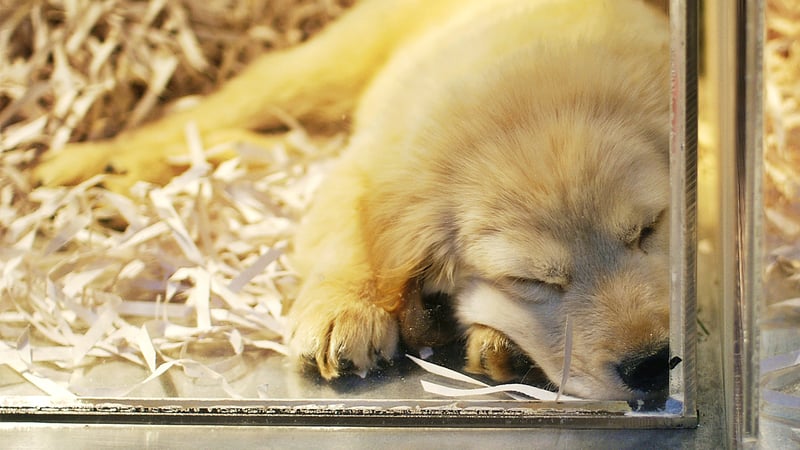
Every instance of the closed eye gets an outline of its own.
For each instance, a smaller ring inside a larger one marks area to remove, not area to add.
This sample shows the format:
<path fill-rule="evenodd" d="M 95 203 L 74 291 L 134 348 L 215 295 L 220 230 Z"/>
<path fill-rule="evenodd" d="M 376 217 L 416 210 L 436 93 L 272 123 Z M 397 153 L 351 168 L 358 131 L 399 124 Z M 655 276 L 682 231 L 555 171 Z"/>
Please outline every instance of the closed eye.
<path fill-rule="evenodd" d="M 565 292 L 565 285 L 560 283 L 544 281 L 540 279 L 525 277 L 505 277 L 506 281 L 514 287 L 520 289 L 528 289 L 532 288 L 549 289 L 559 292 Z"/>
<path fill-rule="evenodd" d="M 665 215 L 663 211 L 656 217 L 654 221 L 640 229 L 638 236 L 635 241 L 636 246 L 643 252 L 647 253 L 647 248 L 650 240 L 657 230 L 657 228 Z"/>
<path fill-rule="evenodd" d="M 640 233 L 638 239 L 637 245 L 641 248 L 651 236 L 655 233 L 655 228 L 656 230 L 655 224 L 643 228 Z"/>

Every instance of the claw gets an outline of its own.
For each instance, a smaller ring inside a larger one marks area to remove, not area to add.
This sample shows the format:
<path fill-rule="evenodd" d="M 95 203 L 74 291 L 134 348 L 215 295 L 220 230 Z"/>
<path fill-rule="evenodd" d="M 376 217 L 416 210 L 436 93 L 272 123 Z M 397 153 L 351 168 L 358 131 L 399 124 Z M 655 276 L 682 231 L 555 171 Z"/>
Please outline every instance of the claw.
<path fill-rule="evenodd" d="M 340 357 L 337 361 L 336 365 L 337 365 L 340 373 L 350 373 L 358 371 L 356 364 L 351 360 L 347 358 Z"/>

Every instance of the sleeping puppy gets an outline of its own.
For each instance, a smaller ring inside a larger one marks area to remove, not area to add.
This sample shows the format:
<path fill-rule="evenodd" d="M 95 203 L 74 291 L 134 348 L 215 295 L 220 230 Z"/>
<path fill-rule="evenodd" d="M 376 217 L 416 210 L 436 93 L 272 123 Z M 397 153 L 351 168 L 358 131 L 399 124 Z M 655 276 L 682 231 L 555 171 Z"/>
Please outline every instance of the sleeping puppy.
<path fill-rule="evenodd" d="M 512 361 L 522 355 L 535 362 L 552 382 L 560 383 L 565 347 L 565 321 L 574 322 L 571 370 L 564 392 L 589 398 L 634 400 L 664 394 L 668 377 L 668 216 L 669 64 L 667 19 L 662 13 L 638 0 L 366 0 L 309 42 L 291 50 L 268 54 L 195 108 L 105 142 L 75 145 L 47 158 L 34 172 L 45 183 L 72 183 L 104 170 L 115 171 L 118 190 L 138 179 L 162 182 L 174 173 L 164 159 L 183 150 L 183 125 L 194 122 L 206 140 L 242 129 L 278 126 L 274 108 L 304 120 L 334 121 L 353 113 L 350 143 L 320 191 L 294 242 L 294 260 L 305 282 L 290 312 L 289 346 L 298 365 L 310 365 L 326 379 L 369 370 L 396 355 L 401 342 L 410 347 L 430 346 L 465 337 L 467 369 L 503 381 L 513 377 Z"/>

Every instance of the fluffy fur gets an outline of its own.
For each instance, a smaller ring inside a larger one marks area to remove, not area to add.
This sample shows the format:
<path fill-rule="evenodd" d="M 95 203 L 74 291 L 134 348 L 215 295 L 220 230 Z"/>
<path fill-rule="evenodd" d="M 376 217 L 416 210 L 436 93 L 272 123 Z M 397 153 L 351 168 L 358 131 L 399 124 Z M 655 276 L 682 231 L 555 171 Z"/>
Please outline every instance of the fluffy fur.
<path fill-rule="evenodd" d="M 466 338 L 468 369 L 501 380 L 511 379 L 511 359 L 521 353 L 535 362 L 552 382 L 561 380 L 566 317 L 575 322 L 571 375 L 564 392 L 594 398 L 636 400 L 666 389 L 668 327 L 668 206 L 669 66 L 667 17 L 637 0 L 365 0 L 310 42 L 288 51 L 266 55 L 198 107 L 106 142 L 82 145 L 54 155 L 37 168 L 36 175 L 46 183 L 71 183 L 108 168 L 118 171 L 118 189 L 137 179 L 162 181 L 173 173 L 162 160 L 181 151 L 183 123 L 194 121 L 207 139 L 226 135 L 231 128 L 277 126 L 271 107 L 300 118 L 329 121 L 354 113 L 350 144 L 320 192 L 296 239 L 294 257 L 305 283 L 291 310 L 290 348 L 299 365 L 310 365 L 326 379 L 371 369 L 395 356 L 401 341 L 409 346 L 438 345 L 463 334 Z M 436 311 L 453 311 L 454 318 Z"/>

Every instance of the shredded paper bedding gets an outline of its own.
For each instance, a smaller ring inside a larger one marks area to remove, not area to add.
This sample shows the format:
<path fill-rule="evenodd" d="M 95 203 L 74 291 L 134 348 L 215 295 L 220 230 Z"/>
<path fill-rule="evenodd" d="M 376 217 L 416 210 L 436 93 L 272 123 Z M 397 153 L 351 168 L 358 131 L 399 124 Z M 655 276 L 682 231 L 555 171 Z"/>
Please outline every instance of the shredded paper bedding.
<path fill-rule="evenodd" d="M 33 187 L 27 173 L 39 151 L 60 148 L 67 142 L 108 137 L 188 103 L 237 73 L 257 54 L 299 43 L 343 11 L 348 2 L 329 0 L 174 1 L 78 0 L 21 2 L 1 0 L 0 5 L 0 223 L 2 238 L 0 249 L 0 362 L 44 393 L 61 397 L 99 395 L 78 381 L 82 373 L 110 358 L 125 360 L 144 369 L 141 383 L 103 391 L 103 395 L 123 396 L 176 365 L 191 377 L 216 380 L 231 397 L 240 396 L 224 379 L 245 352 L 263 352 L 265 356 L 283 354 L 284 299 L 291 298 L 298 281 L 284 253 L 291 235 L 327 165 L 326 160 L 342 146 L 343 135 L 314 137 L 292 122 L 269 149 L 231 142 L 239 156 L 213 167 L 205 158 L 216 150 L 206 147 L 189 123 L 186 130 L 189 169 L 164 187 L 140 183 L 126 197 L 98 188 L 102 175 L 72 188 Z M 191 349 L 201 346 L 229 357 L 209 363 Z"/>

